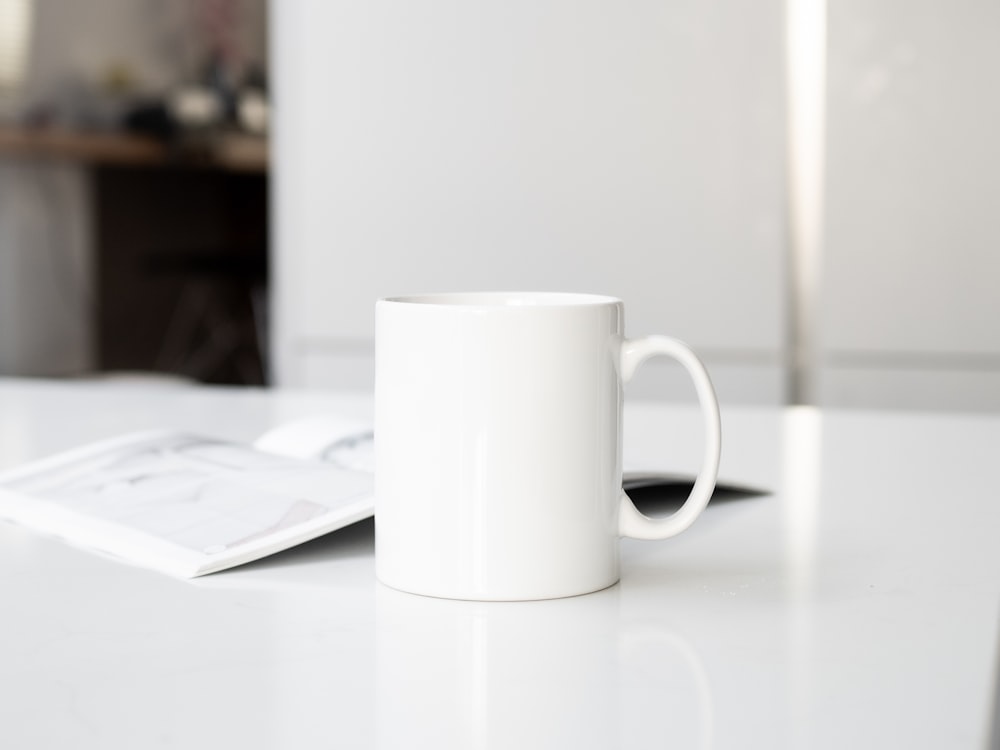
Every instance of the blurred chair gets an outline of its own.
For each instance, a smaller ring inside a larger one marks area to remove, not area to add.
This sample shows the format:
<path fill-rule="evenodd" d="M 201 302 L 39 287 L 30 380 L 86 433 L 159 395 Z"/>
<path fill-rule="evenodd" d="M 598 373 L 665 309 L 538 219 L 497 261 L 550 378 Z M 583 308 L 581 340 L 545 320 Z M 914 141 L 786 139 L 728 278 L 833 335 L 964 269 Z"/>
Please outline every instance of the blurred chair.
<path fill-rule="evenodd" d="M 158 252 L 148 255 L 143 264 L 146 271 L 155 276 L 165 276 L 180 279 L 182 285 L 156 357 L 155 369 L 211 382 L 226 368 L 232 369 L 244 385 L 263 385 L 267 382 L 266 248 L 233 249 L 208 249 L 200 251 Z"/>

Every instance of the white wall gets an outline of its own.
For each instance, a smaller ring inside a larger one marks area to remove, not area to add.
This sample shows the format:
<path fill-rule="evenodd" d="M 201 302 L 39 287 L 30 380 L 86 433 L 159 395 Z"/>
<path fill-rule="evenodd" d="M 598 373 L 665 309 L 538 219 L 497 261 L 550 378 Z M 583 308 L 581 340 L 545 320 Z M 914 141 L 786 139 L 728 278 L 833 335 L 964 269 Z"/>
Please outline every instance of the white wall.
<path fill-rule="evenodd" d="M 1000 409 L 1000 96 L 1000 5 L 993 0 L 838 0 L 829 4 L 827 232 L 824 251 L 821 400 L 824 404 L 921 408 Z"/>
<path fill-rule="evenodd" d="M 782 27 L 780 2 L 702 2 L 530 0 L 483 4 L 456 0 L 344 2 L 289 0 L 273 7 L 276 96 L 275 360 L 277 381 L 284 385 L 371 387 L 373 302 L 384 294 L 455 289 L 549 289 L 605 292 L 625 299 L 630 334 L 661 332 L 683 337 L 705 354 L 724 401 L 780 401 L 784 336 Z M 691 398 L 690 387 L 672 371 L 663 385 L 649 374 L 639 388 L 658 395 Z"/>

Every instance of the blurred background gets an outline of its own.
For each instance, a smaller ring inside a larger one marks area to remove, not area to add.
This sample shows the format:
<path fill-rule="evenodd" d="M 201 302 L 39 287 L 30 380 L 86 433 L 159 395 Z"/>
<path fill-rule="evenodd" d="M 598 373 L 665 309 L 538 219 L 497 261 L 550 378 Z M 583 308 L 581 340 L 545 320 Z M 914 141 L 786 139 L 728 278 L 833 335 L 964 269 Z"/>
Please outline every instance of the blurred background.
<path fill-rule="evenodd" d="M 1000 410 L 1000 5 L 990 0 L 716 0 L 509 0 L 503 3 L 385 0 L 0 0 L 0 376 L 132 378 L 289 387 L 371 389 L 373 372 L 373 302 L 379 296 L 411 292 L 484 289 L 548 289 L 612 294 L 625 299 L 629 334 L 666 333 L 685 339 L 704 356 L 724 404 L 816 403 L 824 406 L 980 410 Z M 666 364 L 644 369 L 632 389 L 637 395 L 687 400 L 694 394 L 680 370 Z"/>

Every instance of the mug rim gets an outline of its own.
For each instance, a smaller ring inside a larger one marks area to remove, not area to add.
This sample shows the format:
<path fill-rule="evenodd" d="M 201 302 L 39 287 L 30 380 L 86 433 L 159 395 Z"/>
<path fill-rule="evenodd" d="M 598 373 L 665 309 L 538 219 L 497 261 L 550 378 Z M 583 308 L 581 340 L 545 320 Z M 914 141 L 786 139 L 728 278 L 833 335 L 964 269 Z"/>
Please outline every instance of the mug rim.
<path fill-rule="evenodd" d="M 480 291 L 478 292 L 454 292 L 399 295 L 381 298 L 378 302 L 384 303 L 447 308 L 512 309 L 537 308 L 566 308 L 621 304 L 621 299 L 612 296 L 587 293 L 536 291 Z"/>

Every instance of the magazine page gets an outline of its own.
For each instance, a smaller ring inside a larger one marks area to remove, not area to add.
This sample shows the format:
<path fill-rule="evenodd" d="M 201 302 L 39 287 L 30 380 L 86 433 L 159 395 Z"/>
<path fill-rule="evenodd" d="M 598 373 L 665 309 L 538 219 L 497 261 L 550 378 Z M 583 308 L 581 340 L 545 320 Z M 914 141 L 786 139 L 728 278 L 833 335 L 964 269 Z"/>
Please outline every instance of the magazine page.
<path fill-rule="evenodd" d="M 75 544 L 177 576 L 191 577 L 217 571 L 274 553 L 372 515 L 373 474 L 332 464 L 273 455 L 247 445 L 187 434 L 161 431 L 135 434 L 94 444 L 0 474 L 0 516 Z"/>
<path fill-rule="evenodd" d="M 253 444 L 256 449 L 274 454 L 291 457 L 317 459 L 345 468 L 374 473 L 374 436 L 372 424 L 331 414 L 310 416 L 283 424 L 261 435 Z"/>

